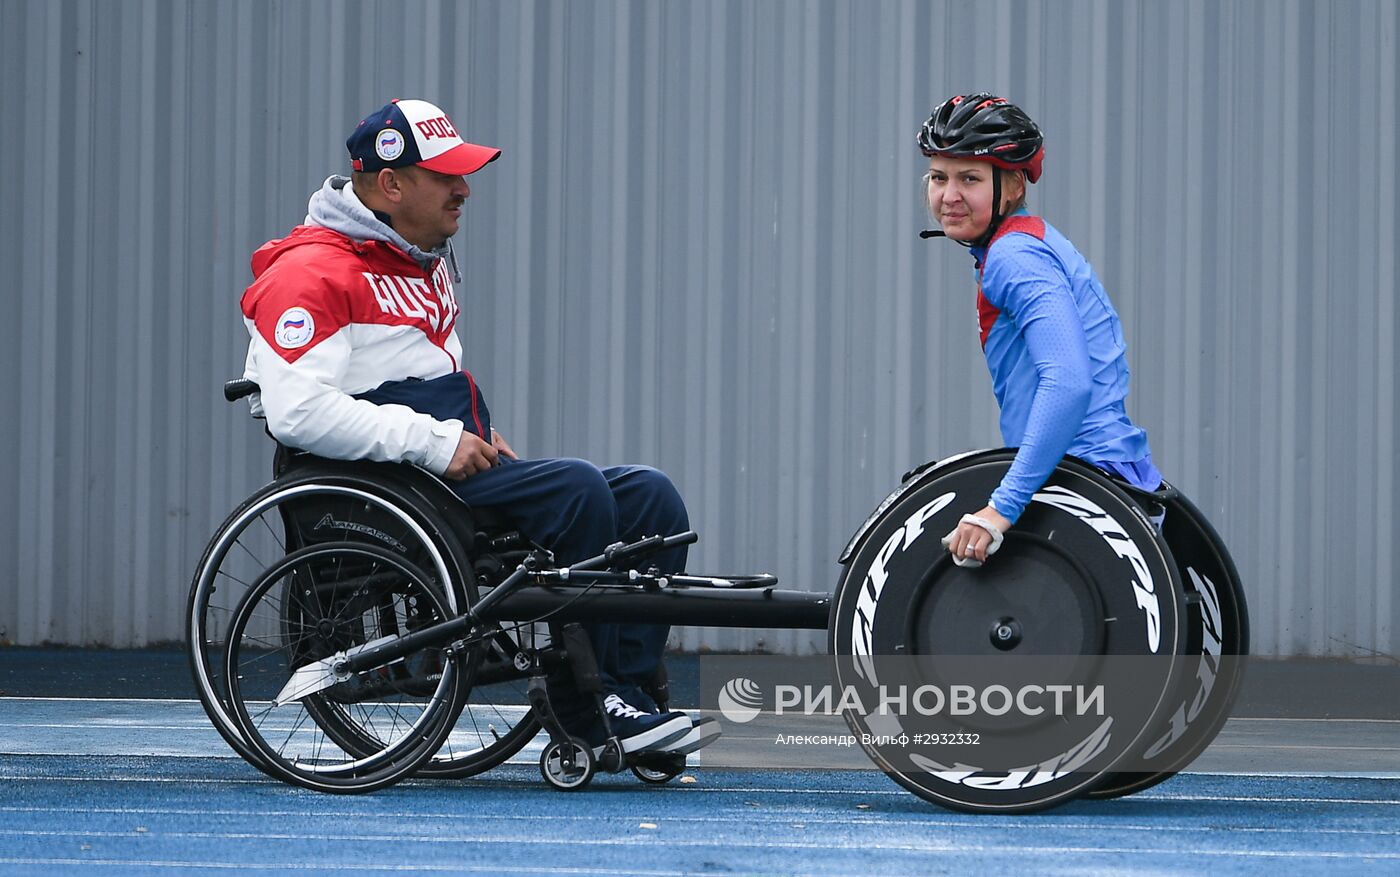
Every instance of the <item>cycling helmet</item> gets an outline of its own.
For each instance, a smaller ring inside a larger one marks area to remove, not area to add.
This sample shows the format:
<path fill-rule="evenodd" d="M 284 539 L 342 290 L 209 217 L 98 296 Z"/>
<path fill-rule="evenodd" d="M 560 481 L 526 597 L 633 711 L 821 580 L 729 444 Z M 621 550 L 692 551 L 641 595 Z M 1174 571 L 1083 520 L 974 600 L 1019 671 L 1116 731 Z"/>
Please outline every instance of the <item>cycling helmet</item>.
<path fill-rule="evenodd" d="M 1037 125 L 1020 109 L 1003 98 L 984 93 L 949 98 L 937 107 L 918 133 L 918 144 L 926 157 L 937 155 L 987 161 L 1001 168 L 1024 171 L 1030 183 L 1039 180 L 1044 153 L 1043 137 Z"/>
<path fill-rule="evenodd" d="M 923 155 L 986 161 L 999 168 L 1022 171 L 1031 184 L 1040 178 L 1044 154 L 1043 137 L 1037 125 L 1020 109 L 1003 98 L 986 93 L 953 96 L 938 105 L 919 131 L 917 139 Z M 1001 222 L 1001 182 L 999 174 L 993 174 L 993 212 L 987 230 L 978 240 L 964 243 L 970 246 L 987 246 Z M 924 238 L 946 236 L 940 231 L 924 231 L 919 235 Z"/>

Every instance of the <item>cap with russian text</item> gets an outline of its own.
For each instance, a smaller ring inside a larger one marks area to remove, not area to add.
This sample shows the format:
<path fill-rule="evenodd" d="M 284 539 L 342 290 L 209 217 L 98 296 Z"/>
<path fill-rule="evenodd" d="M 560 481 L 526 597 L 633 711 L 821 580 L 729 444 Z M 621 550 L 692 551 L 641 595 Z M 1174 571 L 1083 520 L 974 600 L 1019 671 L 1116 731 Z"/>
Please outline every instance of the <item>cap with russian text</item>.
<path fill-rule="evenodd" d="M 500 149 L 465 142 L 445 113 L 438 107 L 425 101 L 409 99 L 395 99 L 361 121 L 346 141 L 354 170 L 372 172 L 387 168 L 396 168 L 416 165 L 441 173 L 455 175 L 472 174 L 500 156 Z"/>

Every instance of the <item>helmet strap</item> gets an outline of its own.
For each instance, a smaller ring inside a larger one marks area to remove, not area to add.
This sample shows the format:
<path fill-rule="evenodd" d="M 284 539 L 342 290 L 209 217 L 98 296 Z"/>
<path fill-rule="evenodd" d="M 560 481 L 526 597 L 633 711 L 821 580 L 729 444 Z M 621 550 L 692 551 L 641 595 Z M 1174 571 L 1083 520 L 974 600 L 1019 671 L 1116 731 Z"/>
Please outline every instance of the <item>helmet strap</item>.
<path fill-rule="evenodd" d="M 1001 174 L 1000 169 L 992 165 L 992 175 L 993 179 L 992 192 L 992 210 L 989 224 L 984 234 L 971 244 L 976 247 L 985 247 L 989 245 L 1003 217 L 1001 213 Z"/>

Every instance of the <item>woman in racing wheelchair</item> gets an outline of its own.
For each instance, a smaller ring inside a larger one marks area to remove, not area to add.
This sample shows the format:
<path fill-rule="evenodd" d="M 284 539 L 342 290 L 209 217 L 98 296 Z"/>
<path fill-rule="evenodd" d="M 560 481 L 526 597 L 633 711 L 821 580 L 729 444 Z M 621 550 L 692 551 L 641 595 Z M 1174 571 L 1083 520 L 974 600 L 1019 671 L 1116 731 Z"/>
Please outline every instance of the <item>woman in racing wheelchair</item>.
<path fill-rule="evenodd" d="M 464 142 L 440 109 L 422 100 L 394 100 L 363 120 L 346 140 L 354 175 L 332 175 L 310 199 L 306 221 L 284 238 L 266 243 L 252 257 L 255 280 L 242 297 L 242 312 L 251 337 L 244 375 L 260 387 L 251 404 L 280 443 L 324 458 L 416 463 L 442 477 L 468 505 L 498 509 L 530 540 L 551 551 L 561 566 L 598 554 L 610 543 L 687 530 L 686 507 L 671 481 L 660 471 L 642 466 L 603 468 L 574 459 L 520 460 L 492 425 L 484 397 L 470 374 L 461 369 L 462 348 L 454 330 L 459 309 L 453 286 L 457 268 L 450 242 L 469 191 L 465 177 L 499 157 L 499 150 Z M 586 624 L 599 669 L 605 723 L 592 698 L 576 690 L 564 672 L 551 677 L 549 692 L 554 711 L 571 735 L 602 748 L 609 728 L 627 753 L 652 750 L 683 755 L 718 737 L 718 723 L 659 708 L 645 687 L 657 674 L 668 633 L 666 625 Z M 687 548 L 680 546 L 654 558 L 663 574 L 683 570 Z"/>
<path fill-rule="evenodd" d="M 845 714 L 853 731 L 874 741 L 867 749 L 897 783 L 932 802 L 970 812 L 1030 812 L 1081 796 L 1107 798 L 1130 794 L 1170 777 L 1203 751 L 1223 724 L 1240 679 L 1238 655 L 1247 654 L 1247 622 L 1238 576 L 1219 537 L 1190 502 L 1162 479 L 1152 462 L 1146 435 L 1125 414 L 1128 371 L 1120 321 L 1090 265 L 1057 230 L 1024 209 L 1026 186 L 1039 180 L 1044 154 L 1042 134 L 1027 114 L 998 96 L 957 95 L 939 104 L 917 134 L 928 163 L 923 197 L 939 229 L 921 237 L 945 236 L 969 248 L 975 260 L 980 338 L 1000 408 L 1005 449 L 959 454 L 914 468 L 851 539 L 840 559 L 846 568 L 834 599 L 830 641 L 841 683 L 882 699 L 888 685 L 937 683 L 1020 693 L 1073 688 L 1108 694 L 1102 711 L 982 705 L 980 713 L 932 709 Z"/>
<path fill-rule="evenodd" d="M 1152 460 L 1145 431 L 1132 423 L 1124 409 L 1130 376 L 1120 320 L 1090 264 L 1061 233 L 1025 208 L 1027 186 L 1040 178 L 1045 151 L 1041 131 L 1026 113 L 1003 98 L 983 93 L 952 96 L 938 105 L 918 133 L 918 145 L 929 161 L 924 187 L 927 207 L 941 230 L 923 232 L 924 237 L 944 236 L 968 248 L 975 261 L 978 288 L 976 302 L 980 339 L 1001 413 L 1000 426 L 1005 446 L 1018 448 L 1013 464 L 982 510 L 965 516 L 944 541 L 957 564 L 978 566 L 994 553 L 1037 491 L 1065 455 L 1075 456 L 1145 491 L 1156 491 L 1163 481 Z"/>

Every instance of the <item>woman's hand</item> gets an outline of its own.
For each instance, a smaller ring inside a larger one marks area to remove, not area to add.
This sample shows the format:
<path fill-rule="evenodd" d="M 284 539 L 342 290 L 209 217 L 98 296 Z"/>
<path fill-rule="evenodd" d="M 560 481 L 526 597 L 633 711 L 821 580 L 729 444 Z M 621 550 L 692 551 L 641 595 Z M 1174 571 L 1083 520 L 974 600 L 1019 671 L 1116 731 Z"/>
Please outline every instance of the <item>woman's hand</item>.
<path fill-rule="evenodd" d="M 996 528 L 1000 534 L 1004 534 L 1013 524 L 990 505 L 972 515 L 964 517 L 953 531 L 944 537 L 943 541 L 956 563 L 965 566 L 980 566 L 1000 544 L 1000 538 L 994 536 L 982 525 L 969 521 L 971 517 L 979 518 Z"/>

